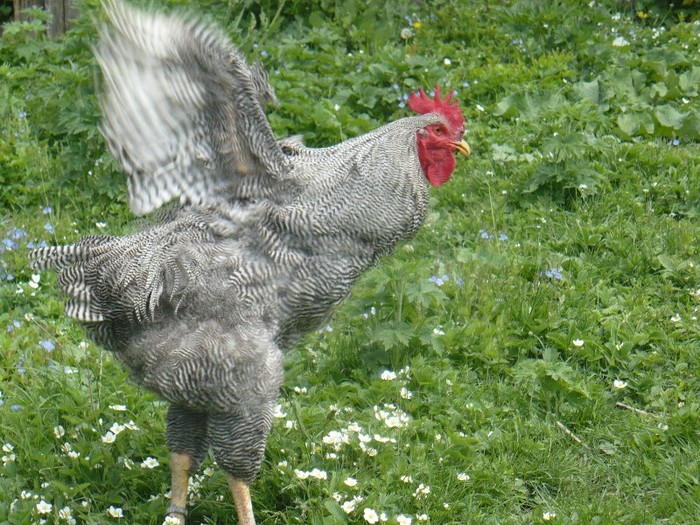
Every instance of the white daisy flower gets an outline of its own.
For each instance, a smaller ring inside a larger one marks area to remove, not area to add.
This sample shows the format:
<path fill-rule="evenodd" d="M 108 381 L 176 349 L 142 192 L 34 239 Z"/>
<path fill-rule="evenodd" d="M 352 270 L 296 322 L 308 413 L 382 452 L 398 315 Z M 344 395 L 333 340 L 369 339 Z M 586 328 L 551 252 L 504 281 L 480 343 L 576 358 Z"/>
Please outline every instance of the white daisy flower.
<path fill-rule="evenodd" d="M 151 469 L 155 468 L 160 465 L 157 459 L 152 457 L 148 457 L 140 464 L 141 468 L 146 468 Z"/>
<path fill-rule="evenodd" d="M 613 383 L 613 387 L 616 389 L 624 389 L 628 386 L 627 382 L 624 381 L 619 379 L 615 379 Z"/>
<path fill-rule="evenodd" d="M 377 512 L 370 508 L 365 508 L 364 510 L 363 517 L 365 521 L 371 524 L 375 524 L 379 521 L 379 517 L 377 513 Z"/>

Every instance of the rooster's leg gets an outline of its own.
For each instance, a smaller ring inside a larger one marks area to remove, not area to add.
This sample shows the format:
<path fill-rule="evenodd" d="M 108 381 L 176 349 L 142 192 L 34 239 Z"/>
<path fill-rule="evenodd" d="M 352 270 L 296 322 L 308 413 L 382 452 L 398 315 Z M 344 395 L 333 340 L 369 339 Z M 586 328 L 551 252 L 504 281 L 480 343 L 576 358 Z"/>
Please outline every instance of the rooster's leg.
<path fill-rule="evenodd" d="M 170 465 L 171 471 L 171 505 L 167 511 L 167 515 L 180 520 L 180 525 L 185 525 L 187 496 L 188 496 L 188 481 L 193 462 L 191 456 L 187 454 L 173 452 L 171 455 Z"/>
<path fill-rule="evenodd" d="M 243 481 L 237 479 L 230 475 L 227 475 L 227 480 L 231 490 L 238 516 L 238 521 L 239 525 L 255 525 L 255 521 L 253 513 L 252 504 L 249 488 L 249 485 Z"/>
<path fill-rule="evenodd" d="M 198 469 L 206 454 L 208 448 L 207 433 L 207 414 L 193 411 L 184 406 L 171 405 L 166 418 L 167 422 L 166 442 L 171 453 L 171 459 L 170 463 L 172 484 L 171 505 L 167 512 L 170 517 L 179 520 L 179 525 L 185 524 L 189 476 Z"/>

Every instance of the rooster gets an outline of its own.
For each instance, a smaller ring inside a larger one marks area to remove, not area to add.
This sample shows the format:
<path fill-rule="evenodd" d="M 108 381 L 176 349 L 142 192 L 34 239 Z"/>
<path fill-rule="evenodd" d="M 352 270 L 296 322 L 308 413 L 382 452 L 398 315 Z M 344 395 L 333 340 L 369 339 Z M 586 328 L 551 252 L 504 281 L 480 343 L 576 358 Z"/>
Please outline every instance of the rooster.
<path fill-rule="evenodd" d="M 417 231 L 427 215 L 428 183 L 436 188 L 449 180 L 455 168 L 455 152 L 469 157 L 463 116 L 451 93 L 443 100 L 437 87 L 433 99 L 420 90 L 409 98 L 408 105 L 416 114 L 328 148 L 306 148 L 298 137 L 276 140 L 262 106 L 276 97 L 260 64 L 250 65 L 220 30 L 190 18 L 140 10 L 120 0 L 106 0 L 109 22 L 101 26 L 96 55 L 104 77 L 102 132 L 110 150 L 128 177 L 128 204 L 136 215 L 152 214 L 153 220 L 139 232 L 126 236 L 88 235 L 71 245 L 46 247 L 32 252 L 34 269 L 53 268 L 66 302 L 66 314 L 82 323 L 91 337 L 124 364 L 137 382 L 168 401 L 166 441 L 171 454 L 172 503 L 167 512 L 173 522 L 185 523 L 188 479 L 211 449 L 229 484 L 241 525 L 255 525 L 249 488 L 261 465 L 283 375 L 283 355 L 307 333 L 318 328 L 345 297 L 360 274 Z"/>

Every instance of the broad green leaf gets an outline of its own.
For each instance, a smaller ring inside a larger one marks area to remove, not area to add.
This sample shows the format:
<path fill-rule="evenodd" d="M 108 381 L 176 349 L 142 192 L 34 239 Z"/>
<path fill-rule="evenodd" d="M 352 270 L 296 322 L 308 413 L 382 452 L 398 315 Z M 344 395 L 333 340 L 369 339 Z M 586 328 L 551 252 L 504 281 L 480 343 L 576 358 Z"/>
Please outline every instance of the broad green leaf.
<path fill-rule="evenodd" d="M 654 72 L 656 78 L 662 78 L 666 75 L 667 71 L 667 63 L 660 61 L 649 61 L 644 63 L 644 67 Z"/>
<path fill-rule="evenodd" d="M 521 95 L 510 95 L 497 103 L 495 109 L 493 113 L 496 116 L 501 116 L 507 118 L 511 118 L 520 115 L 520 110 L 518 106 L 518 102 L 522 102 L 522 99 Z"/>
<path fill-rule="evenodd" d="M 678 131 L 680 135 L 694 140 L 700 140 L 700 114 L 694 113 L 685 118 L 682 128 Z"/>
<path fill-rule="evenodd" d="M 698 96 L 698 88 L 700 85 L 700 67 L 696 66 L 691 69 L 691 70 L 680 75 L 678 79 L 678 86 L 685 96 Z"/>
<path fill-rule="evenodd" d="M 381 343 L 386 350 L 390 350 L 397 347 L 407 347 L 413 334 L 413 330 L 411 326 L 403 322 L 396 322 L 394 323 L 388 323 L 384 324 L 371 335 L 372 341 Z"/>
<path fill-rule="evenodd" d="M 635 113 L 626 113 L 619 116 L 617 120 L 618 125 L 625 134 L 631 136 L 638 133 L 643 134 L 652 134 L 654 131 L 654 122 L 650 115 L 644 112 L 639 112 Z"/>
<path fill-rule="evenodd" d="M 600 104 L 600 86 L 598 80 L 594 80 L 590 82 L 581 81 L 576 83 L 573 88 L 575 92 L 580 98 L 588 100 L 595 104 Z"/>
<path fill-rule="evenodd" d="M 654 96 L 661 98 L 665 97 L 668 93 L 668 88 L 666 84 L 662 82 L 657 82 L 651 86 L 651 90 Z"/>
<path fill-rule="evenodd" d="M 681 113 L 673 107 L 669 105 L 664 105 L 659 107 L 655 110 L 654 114 L 658 121 L 662 126 L 674 129 L 680 129 L 683 124 L 683 121 L 687 114 Z"/>
<path fill-rule="evenodd" d="M 650 62 L 658 62 L 668 67 L 684 66 L 688 64 L 688 59 L 685 54 L 675 49 L 664 47 L 658 47 L 650 51 L 648 55 Z"/>

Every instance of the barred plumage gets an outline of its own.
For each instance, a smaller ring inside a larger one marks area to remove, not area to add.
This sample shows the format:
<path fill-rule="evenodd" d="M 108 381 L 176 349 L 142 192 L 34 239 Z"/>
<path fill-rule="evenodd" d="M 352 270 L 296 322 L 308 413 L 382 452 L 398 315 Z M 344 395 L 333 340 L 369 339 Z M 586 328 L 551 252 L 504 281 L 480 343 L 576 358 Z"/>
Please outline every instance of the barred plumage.
<path fill-rule="evenodd" d="M 135 380 L 172 403 L 168 416 L 167 444 L 172 453 L 173 490 L 171 514 L 182 517 L 187 494 L 186 481 L 210 448 L 229 479 L 242 524 L 254 524 L 246 489 L 260 467 L 282 376 L 282 355 L 306 333 L 320 326 L 348 293 L 357 277 L 403 240 L 411 237 L 426 218 L 428 199 L 426 180 L 437 186 L 449 178 L 454 168 L 454 152 L 470 153 L 462 139 L 463 121 L 458 106 L 420 94 L 408 101 L 421 115 L 399 120 L 367 134 L 324 149 L 306 148 L 298 137 L 275 140 L 261 105 L 276 98 L 261 65 L 247 66 L 241 54 L 220 31 L 198 21 L 138 10 L 119 0 L 105 0 L 110 23 L 100 29 L 101 40 L 95 51 L 104 75 L 103 130 L 109 148 L 128 176 L 129 205 L 135 214 L 149 213 L 175 198 L 181 201 L 156 215 L 140 232 L 125 236 L 87 236 L 72 245 L 33 250 L 34 268 L 54 268 L 67 301 L 66 314 L 85 324 L 88 333 L 129 368 Z"/>

